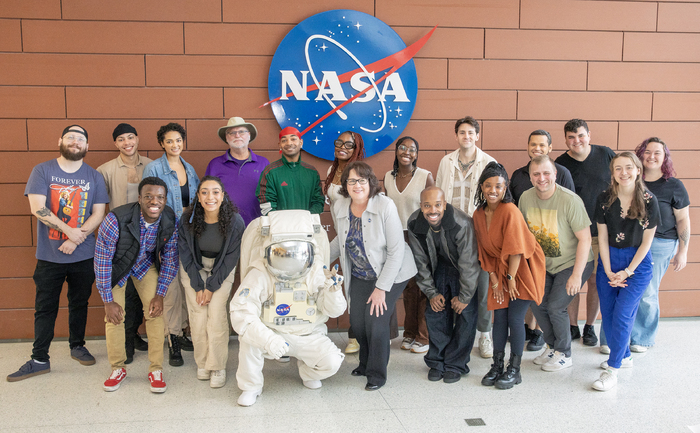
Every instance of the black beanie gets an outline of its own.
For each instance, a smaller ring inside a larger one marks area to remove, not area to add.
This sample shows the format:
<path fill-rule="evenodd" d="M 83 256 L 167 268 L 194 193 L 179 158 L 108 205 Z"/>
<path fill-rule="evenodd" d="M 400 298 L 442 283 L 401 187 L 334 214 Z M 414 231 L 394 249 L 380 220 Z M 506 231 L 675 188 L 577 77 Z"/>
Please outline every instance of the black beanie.
<path fill-rule="evenodd" d="M 134 135 L 138 136 L 136 129 L 132 126 L 126 123 L 120 123 L 114 130 L 112 135 L 114 141 L 121 135 L 127 133 L 133 133 Z"/>

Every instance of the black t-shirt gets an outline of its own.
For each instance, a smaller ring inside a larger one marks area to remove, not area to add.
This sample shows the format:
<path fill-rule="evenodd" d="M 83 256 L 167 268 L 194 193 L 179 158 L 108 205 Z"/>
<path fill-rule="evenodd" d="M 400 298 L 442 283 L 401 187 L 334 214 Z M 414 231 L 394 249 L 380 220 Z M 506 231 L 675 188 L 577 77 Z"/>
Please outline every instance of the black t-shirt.
<path fill-rule="evenodd" d="M 189 178 L 184 185 L 180 186 L 181 192 L 181 199 L 183 208 L 184 208 L 188 207 L 190 203 L 189 184 Z"/>
<path fill-rule="evenodd" d="M 676 221 L 673 209 L 681 209 L 687 207 L 690 203 L 688 193 L 681 181 L 672 177 L 666 180 L 663 177 L 655 181 L 645 183 L 648 189 L 656 196 L 660 212 L 660 218 L 655 237 L 663 239 L 670 239 L 674 240 L 678 239 L 678 235 L 676 225 Z"/>
<path fill-rule="evenodd" d="M 611 159 L 616 155 L 610 148 L 603 146 L 595 145 L 591 145 L 591 151 L 588 156 L 584 161 L 577 161 L 566 153 L 563 154 L 556 159 L 556 162 L 567 168 L 571 174 L 575 187 L 576 193 L 583 201 L 589 217 L 591 221 L 595 221 L 596 200 L 600 194 L 606 190 L 610 184 L 611 176 L 609 167 Z M 595 224 L 591 224 L 591 236 L 597 236 L 597 228 Z"/>
<path fill-rule="evenodd" d="M 518 205 L 520 196 L 526 191 L 533 187 L 530 179 L 529 170 L 530 162 L 527 165 L 516 170 L 511 176 L 509 188 L 513 197 L 515 206 Z M 575 192 L 575 185 L 569 170 L 565 167 L 555 162 L 554 164 L 557 170 L 556 181 L 557 184 Z"/>
<path fill-rule="evenodd" d="M 610 206 L 606 206 L 609 197 L 607 192 L 600 194 L 596 201 L 594 222 L 607 225 L 609 246 L 618 248 L 639 247 L 642 242 L 644 231 L 656 227 L 659 221 L 659 209 L 656 197 L 652 193 L 647 190 L 644 195 L 646 207 L 646 216 L 642 220 L 626 218 L 621 217 L 622 210 L 619 199 L 616 199 Z"/>
<path fill-rule="evenodd" d="M 219 222 L 211 224 L 205 222 L 205 229 L 198 240 L 198 245 L 203 257 L 212 258 L 216 258 L 223 247 L 224 239 L 221 235 L 220 231 Z"/>

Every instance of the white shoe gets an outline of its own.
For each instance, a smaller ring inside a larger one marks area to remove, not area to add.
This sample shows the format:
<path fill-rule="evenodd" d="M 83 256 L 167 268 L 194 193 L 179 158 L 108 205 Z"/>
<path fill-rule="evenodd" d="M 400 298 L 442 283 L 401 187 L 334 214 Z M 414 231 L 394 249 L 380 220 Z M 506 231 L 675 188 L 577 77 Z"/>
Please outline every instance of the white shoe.
<path fill-rule="evenodd" d="M 648 347 L 639 345 L 631 345 L 630 348 L 631 352 L 639 353 L 643 353 L 647 351 L 648 349 Z"/>
<path fill-rule="evenodd" d="M 359 352 L 360 348 L 360 346 L 356 338 L 350 338 L 347 345 L 345 349 L 345 353 L 348 354 Z"/>
<path fill-rule="evenodd" d="M 592 388 L 599 391 L 607 391 L 611 389 L 617 385 L 617 373 L 616 369 L 606 369 L 600 376 L 598 380 L 593 383 Z"/>
<path fill-rule="evenodd" d="M 243 391 L 237 400 L 237 404 L 240 406 L 247 407 L 251 406 L 255 403 L 257 398 L 262 392 L 262 390 L 258 390 L 256 391 Z"/>
<path fill-rule="evenodd" d="M 633 360 L 631 356 L 631 354 L 629 357 L 625 358 L 622 359 L 620 368 L 632 368 L 633 366 Z M 607 361 L 603 361 L 600 365 L 600 368 L 605 369 L 607 369 L 609 366 Z"/>
<path fill-rule="evenodd" d="M 552 357 L 546 363 L 542 365 L 541 369 L 545 371 L 552 372 L 561 370 L 567 368 L 572 367 L 573 363 L 571 357 L 566 357 L 564 353 L 555 351 Z"/>
<path fill-rule="evenodd" d="M 414 339 L 406 337 L 402 340 L 401 349 L 406 350 L 411 350 L 412 347 L 411 347 L 415 341 Z"/>
<path fill-rule="evenodd" d="M 210 378 L 211 373 L 209 370 L 198 368 L 197 371 L 197 379 L 200 380 L 209 380 Z"/>
<path fill-rule="evenodd" d="M 608 345 L 601 345 L 599 350 L 601 354 L 610 354 L 610 349 Z"/>
<path fill-rule="evenodd" d="M 311 389 L 318 389 L 322 387 L 322 382 L 319 380 L 305 380 L 307 381 L 303 381 L 303 385 L 308 388 Z"/>
<path fill-rule="evenodd" d="M 284 357 L 277 358 L 276 361 L 280 363 L 289 363 L 290 361 L 290 357 L 288 356 L 282 356 Z"/>
<path fill-rule="evenodd" d="M 411 347 L 411 352 L 414 353 L 424 353 L 428 351 L 429 349 L 429 345 L 427 344 L 423 344 L 417 341 L 414 341 Z"/>
<path fill-rule="evenodd" d="M 226 383 L 226 369 L 220 370 L 212 370 L 210 377 L 210 388 L 219 388 L 223 387 Z"/>
<path fill-rule="evenodd" d="M 555 351 L 553 349 L 546 347 L 543 352 L 532 361 L 536 365 L 543 365 L 547 363 L 553 356 Z"/>
<path fill-rule="evenodd" d="M 485 333 L 479 338 L 479 346 L 480 356 L 483 358 L 493 358 L 493 346 L 491 338 L 489 334 Z"/>

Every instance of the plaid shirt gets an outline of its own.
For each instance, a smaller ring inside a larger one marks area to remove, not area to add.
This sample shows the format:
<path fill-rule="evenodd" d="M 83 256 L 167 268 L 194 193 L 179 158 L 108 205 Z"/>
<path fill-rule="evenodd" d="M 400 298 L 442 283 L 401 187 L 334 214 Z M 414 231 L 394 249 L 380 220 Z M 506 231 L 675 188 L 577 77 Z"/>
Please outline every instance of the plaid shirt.
<path fill-rule="evenodd" d="M 116 216 L 110 212 L 100 225 L 96 243 L 94 262 L 97 289 L 104 303 L 113 302 L 112 289 L 112 262 L 119 237 L 119 226 Z M 118 286 L 124 286 L 128 277 L 133 276 L 141 280 L 154 262 L 154 251 L 156 244 L 156 238 L 161 218 L 147 228 L 143 215 L 140 215 L 140 225 L 139 254 L 134 265 L 128 274 L 118 282 Z M 177 274 L 178 268 L 178 249 L 177 244 L 178 236 L 177 229 L 164 247 L 161 259 L 161 267 L 157 282 L 156 295 L 164 297 L 170 284 Z"/>

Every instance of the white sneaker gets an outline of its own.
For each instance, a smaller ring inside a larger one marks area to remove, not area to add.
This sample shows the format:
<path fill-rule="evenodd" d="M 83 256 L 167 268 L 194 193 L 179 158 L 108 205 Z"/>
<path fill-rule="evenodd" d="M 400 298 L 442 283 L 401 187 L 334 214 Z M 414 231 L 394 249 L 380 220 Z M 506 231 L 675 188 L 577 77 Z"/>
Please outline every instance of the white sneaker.
<path fill-rule="evenodd" d="M 210 377 L 210 388 L 219 388 L 223 387 L 226 383 L 226 369 L 220 370 L 212 370 Z"/>
<path fill-rule="evenodd" d="M 610 354 L 610 349 L 608 345 L 601 345 L 599 350 L 601 354 Z"/>
<path fill-rule="evenodd" d="M 311 389 L 318 389 L 322 387 L 322 382 L 319 380 L 305 380 L 307 381 L 303 381 L 303 385 L 308 388 Z"/>
<path fill-rule="evenodd" d="M 617 385 L 617 370 L 611 368 L 605 370 L 600 376 L 598 380 L 593 383 L 592 388 L 599 391 L 607 391 L 611 389 Z"/>
<path fill-rule="evenodd" d="M 631 354 L 629 357 L 625 358 L 622 359 L 620 368 L 632 368 L 633 366 L 633 360 Z M 609 367 L 607 361 L 604 361 L 600 364 L 600 368 L 605 369 Z"/>
<path fill-rule="evenodd" d="M 402 340 L 401 349 L 406 350 L 411 350 L 413 344 L 415 340 L 407 337 Z"/>
<path fill-rule="evenodd" d="M 284 357 L 277 358 L 276 361 L 280 363 L 289 363 L 290 361 L 290 357 L 288 356 L 282 356 Z"/>
<path fill-rule="evenodd" d="M 631 345 L 630 348 L 631 352 L 639 353 L 643 353 L 647 351 L 648 349 L 648 347 L 639 345 Z"/>
<path fill-rule="evenodd" d="M 198 368 L 197 371 L 197 379 L 200 380 L 209 380 L 210 378 L 211 373 L 209 370 Z"/>
<path fill-rule="evenodd" d="M 543 365 L 547 363 L 553 356 L 555 351 L 553 349 L 546 347 L 543 352 L 532 361 L 536 365 Z"/>
<path fill-rule="evenodd" d="M 479 346 L 480 356 L 483 358 L 493 358 L 493 346 L 491 338 L 489 334 L 485 333 L 479 338 Z"/>
<path fill-rule="evenodd" d="M 411 352 L 414 353 L 424 353 L 428 351 L 429 349 L 429 345 L 427 344 L 423 344 L 417 341 L 416 341 L 412 344 L 411 348 Z"/>
<path fill-rule="evenodd" d="M 237 404 L 240 406 L 247 407 L 251 406 L 255 403 L 257 398 L 262 392 L 262 390 L 258 390 L 256 391 L 243 391 L 237 400 Z"/>
<path fill-rule="evenodd" d="M 564 353 L 555 351 L 552 357 L 546 363 L 542 365 L 541 369 L 549 372 L 558 371 L 567 368 L 572 367 L 573 363 L 571 357 L 566 357 Z"/>

